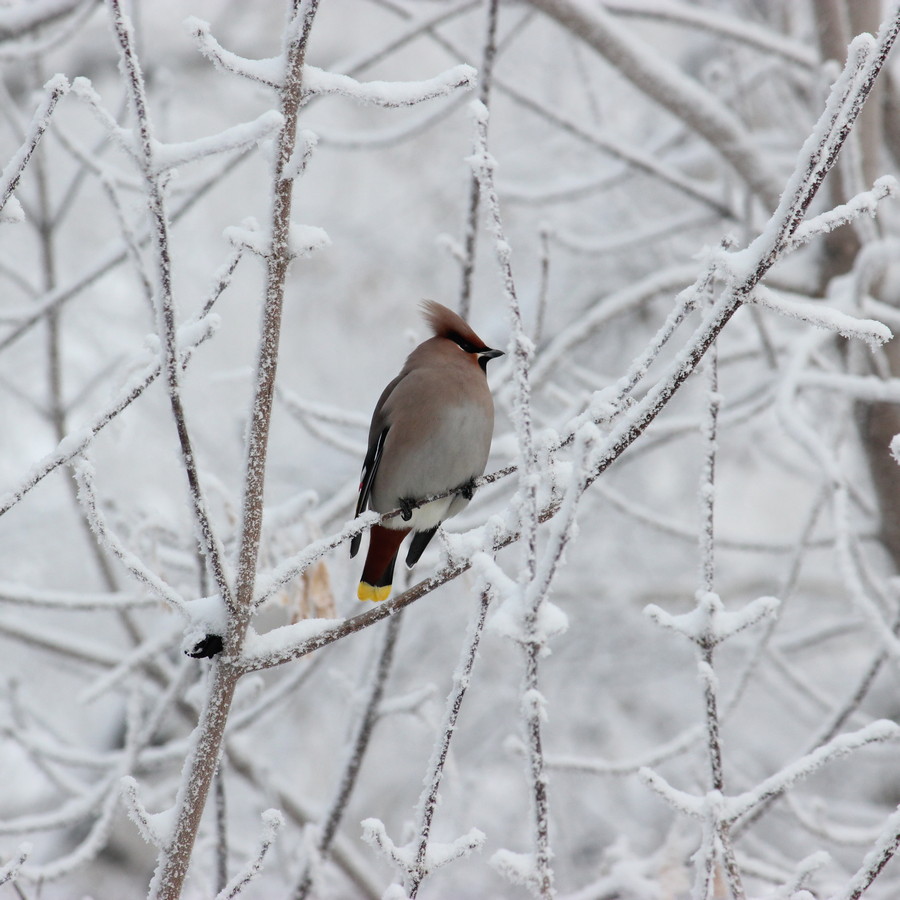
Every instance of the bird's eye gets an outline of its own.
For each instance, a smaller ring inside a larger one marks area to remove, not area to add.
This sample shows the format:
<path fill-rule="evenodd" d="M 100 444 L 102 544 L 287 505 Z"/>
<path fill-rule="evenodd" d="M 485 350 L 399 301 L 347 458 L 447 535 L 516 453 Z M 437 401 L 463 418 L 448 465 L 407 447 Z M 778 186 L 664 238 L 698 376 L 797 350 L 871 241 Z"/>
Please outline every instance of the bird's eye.
<path fill-rule="evenodd" d="M 455 332 L 448 335 L 449 339 L 456 343 L 464 352 L 475 354 L 479 352 L 479 349 L 469 341 L 457 333 Z"/>

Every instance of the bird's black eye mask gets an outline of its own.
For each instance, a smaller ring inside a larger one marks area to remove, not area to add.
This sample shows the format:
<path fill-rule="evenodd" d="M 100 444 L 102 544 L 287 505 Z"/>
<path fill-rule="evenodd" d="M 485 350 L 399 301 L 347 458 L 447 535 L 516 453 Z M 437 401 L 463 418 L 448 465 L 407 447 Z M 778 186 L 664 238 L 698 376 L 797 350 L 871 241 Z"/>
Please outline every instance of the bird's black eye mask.
<path fill-rule="evenodd" d="M 486 349 L 484 346 L 478 347 L 455 331 L 451 331 L 445 336 L 450 340 L 454 342 L 463 350 L 468 353 L 476 354 Z"/>

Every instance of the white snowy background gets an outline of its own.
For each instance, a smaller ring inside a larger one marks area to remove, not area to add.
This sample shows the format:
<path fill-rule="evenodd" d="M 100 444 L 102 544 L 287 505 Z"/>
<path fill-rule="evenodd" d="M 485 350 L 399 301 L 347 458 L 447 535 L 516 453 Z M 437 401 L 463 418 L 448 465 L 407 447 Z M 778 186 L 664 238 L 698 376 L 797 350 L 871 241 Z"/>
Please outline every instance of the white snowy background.
<path fill-rule="evenodd" d="M 253 620 L 240 679 L 182 897 L 454 898 L 563 897 L 573 900 L 898 897 L 900 868 L 889 859 L 900 837 L 899 673 L 900 458 L 900 356 L 888 339 L 900 324 L 900 219 L 893 195 L 900 151 L 900 69 L 889 58 L 858 121 L 855 102 L 888 36 L 852 39 L 898 14 L 878 0 L 533 0 L 321 0 L 307 46 L 305 88 L 322 90 L 299 110 L 300 143 L 311 151 L 292 200 L 296 240 L 322 245 L 293 262 L 287 278 L 268 455 L 257 593 L 287 572 Z M 176 797 L 215 665 L 184 656 L 185 637 L 222 625 L 222 608 L 198 550 L 196 521 L 164 377 L 122 402 L 160 362 L 159 273 L 136 120 L 109 4 L 83 0 L 35 0 L 0 5 L 2 199 L 0 238 L 0 898 L 173 897 L 153 874 L 183 804 Z M 180 375 L 185 417 L 211 522 L 233 580 L 265 283 L 264 250 L 272 217 L 276 92 L 206 58 L 221 46 L 234 67 L 276 77 L 287 5 L 233 0 L 123 2 L 143 78 L 168 211 L 173 301 L 181 348 L 197 345 Z M 393 616 L 292 660 L 317 624 L 274 630 L 311 615 L 339 621 L 362 612 L 354 594 L 361 564 L 342 541 L 300 574 L 302 550 L 350 522 L 371 408 L 412 347 L 427 336 L 417 305 L 426 297 L 463 310 L 479 335 L 508 354 L 489 366 L 498 419 L 488 472 L 518 467 L 486 485 L 393 593 L 442 571 L 457 574 Z M 791 204 L 852 123 L 843 151 L 797 227 Z M 471 292 L 461 289 L 473 177 L 481 183 Z M 460 687 L 465 689 L 433 808 L 426 801 Z M 679 362 L 694 367 L 721 313 L 721 335 L 668 403 Z M 494 60 L 484 67 L 491 8 L 498 12 Z"/>

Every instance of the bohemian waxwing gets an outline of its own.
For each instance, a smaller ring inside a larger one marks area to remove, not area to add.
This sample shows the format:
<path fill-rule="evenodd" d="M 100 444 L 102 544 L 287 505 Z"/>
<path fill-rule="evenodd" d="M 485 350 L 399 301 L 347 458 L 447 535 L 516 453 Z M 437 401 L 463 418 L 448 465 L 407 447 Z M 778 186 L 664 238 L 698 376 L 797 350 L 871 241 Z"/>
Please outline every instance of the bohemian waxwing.
<path fill-rule="evenodd" d="M 368 449 L 362 470 L 356 516 L 369 507 L 381 514 L 400 508 L 402 515 L 372 526 L 368 551 L 358 589 L 359 600 L 382 601 L 390 594 L 395 563 L 401 542 L 410 531 L 414 532 L 406 558 L 408 567 L 415 564 L 443 521 L 465 509 L 474 492 L 474 480 L 484 472 L 493 433 L 493 402 L 485 374 L 488 361 L 504 353 L 488 347 L 459 315 L 435 301 L 425 301 L 421 307 L 434 336 L 417 346 L 408 357 L 399 375 L 387 385 L 376 405 L 369 432 Z M 450 490 L 448 496 L 412 509 L 415 501 Z M 351 558 L 358 552 L 362 535 L 355 536 L 351 543 Z"/>

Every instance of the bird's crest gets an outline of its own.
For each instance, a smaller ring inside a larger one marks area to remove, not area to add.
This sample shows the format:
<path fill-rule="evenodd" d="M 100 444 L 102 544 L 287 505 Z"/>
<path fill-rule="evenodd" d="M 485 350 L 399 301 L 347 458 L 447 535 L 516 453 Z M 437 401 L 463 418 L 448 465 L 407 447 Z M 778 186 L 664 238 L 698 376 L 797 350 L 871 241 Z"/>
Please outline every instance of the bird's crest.
<path fill-rule="evenodd" d="M 445 306 L 433 300 L 424 300 L 421 305 L 423 315 L 437 337 L 445 338 L 461 344 L 465 343 L 478 348 L 486 348 L 484 342 L 474 331 L 462 317 Z"/>

